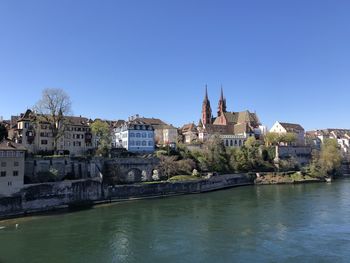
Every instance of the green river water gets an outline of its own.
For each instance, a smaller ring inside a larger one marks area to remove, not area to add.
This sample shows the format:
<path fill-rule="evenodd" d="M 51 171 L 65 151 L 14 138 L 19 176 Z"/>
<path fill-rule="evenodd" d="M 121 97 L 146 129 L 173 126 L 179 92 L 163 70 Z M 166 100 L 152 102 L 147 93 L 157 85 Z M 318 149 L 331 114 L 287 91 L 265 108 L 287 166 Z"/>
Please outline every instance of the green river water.
<path fill-rule="evenodd" d="M 168 198 L 133 201 L 102 206 L 93 209 L 71 213 L 31 217 L 9 220 L 0 222 L 4 228 L 0 230 L 0 262 L 72 262 L 76 263 L 105 262 L 279 262 L 350 262 L 350 180 L 341 180 L 329 184 L 323 183 L 296 185 L 252 186 L 235 188 L 205 194 L 181 196 Z"/>

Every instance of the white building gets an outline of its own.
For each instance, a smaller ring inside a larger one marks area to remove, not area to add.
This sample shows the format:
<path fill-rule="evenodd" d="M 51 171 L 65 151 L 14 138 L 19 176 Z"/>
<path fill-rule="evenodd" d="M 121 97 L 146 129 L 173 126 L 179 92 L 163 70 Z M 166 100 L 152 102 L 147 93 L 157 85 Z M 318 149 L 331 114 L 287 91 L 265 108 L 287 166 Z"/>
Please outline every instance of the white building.
<path fill-rule="evenodd" d="M 18 144 L 12 143 L 14 142 L 4 140 L 0 144 L 0 195 L 8 196 L 21 190 L 23 186 L 24 182 L 25 153 L 25 148 Z"/>
<path fill-rule="evenodd" d="M 324 129 L 322 130 L 311 131 L 307 133 L 309 134 L 307 135 L 312 136 L 317 138 L 323 143 L 325 139 L 335 139 L 340 147 L 342 152 L 343 156 L 349 158 L 350 160 L 350 129 Z"/>
<path fill-rule="evenodd" d="M 277 121 L 270 130 L 271 133 L 275 133 L 280 134 L 290 133 L 295 134 L 297 139 L 295 145 L 293 146 L 304 146 L 305 144 L 305 132 L 304 128 L 300 125 L 299 124 L 287 123 L 279 122 Z"/>
<path fill-rule="evenodd" d="M 114 129 L 114 136 L 115 140 L 114 144 L 117 148 L 121 147 L 131 152 L 139 153 L 146 152 L 154 152 L 155 147 L 154 134 L 154 130 L 152 126 L 143 122 L 136 120 L 131 120 Z"/>

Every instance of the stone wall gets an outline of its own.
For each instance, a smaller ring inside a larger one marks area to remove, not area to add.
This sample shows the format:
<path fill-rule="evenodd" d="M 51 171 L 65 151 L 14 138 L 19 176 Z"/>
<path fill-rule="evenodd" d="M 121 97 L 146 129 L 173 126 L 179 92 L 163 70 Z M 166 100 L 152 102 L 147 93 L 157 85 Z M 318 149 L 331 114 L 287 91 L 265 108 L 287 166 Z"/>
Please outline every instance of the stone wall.
<path fill-rule="evenodd" d="M 152 180 L 152 176 L 153 170 L 157 167 L 159 163 L 159 159 L 151 157 L 152 158 L 136 157 L 131 158 L 117 158 L 109 160 L 104 162 L 105 168 L 103 172 L 105 178 L 113 178 L 113 182 L 120 183 L 132 183 L 144 181 L 148 181 Z"/>
<path fill-rule="evenodd" d="M 278 148 L 279 154 L 279 158 L 284 159 L 293 158 L 302 166 L 307 164 L 311 161 L 312 155 L 311 156 L 312 150 L 312 148 L 307 146 L 304 147 L 300 146 L 279 146 Z"/>
<path fill-rule="evenodd" d="M 49 183 L 28 185 L 19 192 L 16 196 L 0 198 L 0 218 L 22 215 L 28 213 L 49 211 L 55 209 L 69 206 L 70 205 L 99 202 L 106 202 L 121 199 L 152 197 L 183 194 L 198 193 L 212 191 L 235 186 L 253 184 L 252 180 L 244 174 L 238 174 L 234 175 L 225 175 L 215 176 L 209 179 L 204 179 L 196 181 L 178 182 L 170 183 L 172 182 L 142 184 L 103 186 L 101 179 L 94 179 L 67 181 L 53 183 Z"/>
<path fill-rule="evenodd" d="M 103 194 L 100 180 L 96 179 L 95 180 L 89 179 L 91 180 L 82 180 L 66 181 L 54 183 L 49 183 L 28 185 L 19 192 L 16 196 L 10 197 L 0 198 L 0 216 L 6 216 L 41 211 L 45 211 L 62 206 L 67 206 L 75 203 L 100 200 Z"/>
<path fill-rule="evenodd" d="M 46 157 L 41 157 L 39 158 L 30 158 L 26 159 L 25 164 L 25 176 L 29 178 L 35 177 L 38 173 L 43 172 L 47 172 L 51 169 L 57 170 L 60 179 L 61 179 L 67 176 L 71 178 L 80 179 L 96 177 L 97 176 L 95 167 L 96 165 L 101 166 L 101 160 L 96 158 L 90 160 L 82 158 L 56 157 L 58 158 Z"/>
<path fill-rule="evenodd" d="M 242 185 L 253 184 L 252 180 L 244 174 L 234 174 L 232 175 L 223 175 L 215 176 L 207 180 L 202 179 L 197 181 L 177 182 L 149 183 L 144 184 L 124 185 L 120 185 L 110 186 L 105 189 L 105 194 L 106 198 L 111 200 L 116 199 L 136 198 L 140 197 L 157 196 L 179 194 L 183 194 L 198 193 L 212 191 L 235 186 Z"/>

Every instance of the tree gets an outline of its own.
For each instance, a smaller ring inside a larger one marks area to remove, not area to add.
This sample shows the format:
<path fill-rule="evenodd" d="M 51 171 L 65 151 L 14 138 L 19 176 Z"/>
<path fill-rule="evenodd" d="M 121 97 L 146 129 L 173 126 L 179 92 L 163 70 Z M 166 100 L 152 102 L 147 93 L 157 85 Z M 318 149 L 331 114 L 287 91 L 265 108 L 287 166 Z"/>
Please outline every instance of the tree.
<path fill-rule="evenodd" d="M 325 175 L 332 175 L 336 173 L 339 169 L 340 168 L 342 159 L 341 152 L 338 145 L 336 140 L 334 139 L 326 139 L 323 143 L 321 149 L 319 160 L 319 164 L 321 172 Z"/>
<path fill-rule="evenodd" d="M 291 145 L 292 143 L 296 142 L 297 138 L 296 134 L 292 133 L 282 133 L 284 134 L 280 134 L 278 138 L 279 143 L 283 143 L 287 145 Z"/>
<path fill-rule="evenodd" d="M 270 132 L 266 134 L 264 138 L 266 146 L 268 146 L 277 145 L 279 141 L 279 134 L 277 133 Z"/>
<path fill-rule="evenodd" d="M 97 152 L 96 152 L 98 155 L 107 156 L 111 147 L 111 143 L 112 141 L 109 126 L 106 122 L 99 120 L 94 121 L 91 126 L 92 133 L 96 136 L 98 143 L 97 148 Z"/>
<path fill-rule="evenodd" d="M 0 124 L 0 142 L 5 139 L 7 138 L 8 134 L 8 132 L 5 126 L 5 124 L 4 126 L 1 122 Z"/>
<path fill-rule="evenodd" d="M 209 169 L 216 172 L 224 172 L 229 170 L 228 167 L 228 160 L 226 150 L 224 144 L 222 140 L 219 136 L 215 135 L 216 136 L 212 136 L 209 140 L 204 143 L 203 148 L 202 155 L 202 159 L 199 159 L 200 162 L 204 163 L 207 167 Z"/>
<path fill-rule="evenodd" d="M 49 124 L 49 128 L 52 134 L 54 146 L 54 152 L 57 153 L 57 148 L 58 140 L 63 136 L 67 126 L 67 121 L 64 117 L 71 112 L 71 102 L 69 97 L 63 89 L 48 88 L 43 90 L 41 99 L 37 103 L 34 107 L 35 112 L 37 113 L 37 117 L 38 125 L 41 123 L 45 123 Z"/>
<path fill-rule="evenodd" d="M 265 141 L 266 146 L 270 146 L 277 145 L 281 143 L 283 143 L 289 145 L 296 141 L 297 139 L 296 135 L 293 133 L 282 133 L 280 134 L 271 132 L 267 134 L 266 134 L 264 139 Z"/>

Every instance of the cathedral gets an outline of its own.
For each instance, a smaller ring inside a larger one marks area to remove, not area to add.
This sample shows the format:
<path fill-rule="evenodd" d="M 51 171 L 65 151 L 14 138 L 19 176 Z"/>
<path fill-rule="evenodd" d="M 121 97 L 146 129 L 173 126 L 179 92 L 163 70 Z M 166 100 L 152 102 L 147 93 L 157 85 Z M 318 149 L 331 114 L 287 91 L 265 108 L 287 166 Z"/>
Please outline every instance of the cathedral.
<path fill-rule="evenodd" d="M 217 134 L 224 139 L 224 138 L 228 139 L 228 146 L 230 146 L 230 139 L 241 138 L 247 138 L 250 136 L 254 136 L 259 137 L 261 133 L 260 129 L 261 125 L 256 113 L 252 113 L 248 111 L 236 112 L 231 112 L 227 111 L 226 103 L 226 99 L 224 95 L 223 89 L 221 87 L 221 93 L 218 105 L 217 117 L 213 117 L 212 110 L 209 99 L 208 95 L 207 86 L 205 90 L 205 95 L 202 106 L 202 111 L 201 118 L 197 127 L 198 133 L 198 138 L 200 141 L 204 141 L 212 135 Z"/>

